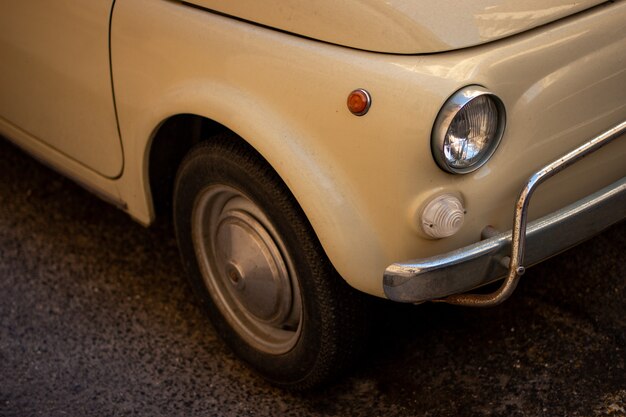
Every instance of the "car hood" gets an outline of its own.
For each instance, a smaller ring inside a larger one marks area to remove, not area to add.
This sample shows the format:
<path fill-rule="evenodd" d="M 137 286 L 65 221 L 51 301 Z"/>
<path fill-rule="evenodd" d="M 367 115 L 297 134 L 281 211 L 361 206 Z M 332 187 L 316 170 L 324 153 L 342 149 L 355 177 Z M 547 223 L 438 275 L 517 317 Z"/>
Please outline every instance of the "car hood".
<path fill-rule="evenodd" d="M 295 34 L 339 45 L 370 51 L 407 54 L 440 52 L 473 46 L 510 36 L 581 11 L 603 2 L 599 0 L 440 0 L 436 1 L 412 0 L 242 0 L 233 1 L 212 0 L 194 0 L 188 2 L 217 12 Z"/>

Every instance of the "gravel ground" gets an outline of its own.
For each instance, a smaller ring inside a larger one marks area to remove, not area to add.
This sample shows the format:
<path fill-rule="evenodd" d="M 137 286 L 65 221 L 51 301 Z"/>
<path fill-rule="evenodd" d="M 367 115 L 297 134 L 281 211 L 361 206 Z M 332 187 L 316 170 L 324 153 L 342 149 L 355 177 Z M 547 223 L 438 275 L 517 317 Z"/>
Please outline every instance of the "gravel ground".
<path fill-rule="evenodd" d="M 184 278 L 170 227 L 163 224 L 147 229 L 0 139 L 0 416 L 273 416 L 371 416 L 570 416 L 626 416 L 626 222 L 616 226 L 588 242 L 528 271 L 513 298 L 499 308 L 476 310 L 443 305 L 397 306 L 381 310 L 382 318 L 365 360 L 344 379 L 316 393 L 290 394 L 267 385 L 241 363 L 224 346 L 205 319 Z"/>

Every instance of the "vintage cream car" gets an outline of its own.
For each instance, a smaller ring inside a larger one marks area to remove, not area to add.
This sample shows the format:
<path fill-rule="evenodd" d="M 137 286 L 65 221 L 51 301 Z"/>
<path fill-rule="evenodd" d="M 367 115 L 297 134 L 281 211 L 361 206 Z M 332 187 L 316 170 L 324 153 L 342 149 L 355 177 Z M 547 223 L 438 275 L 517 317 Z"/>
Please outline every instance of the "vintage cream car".
<path fill-rule="evenodd" d="M 432 300 L 475 306 L 497 305 L 511 294 L 524 268 L 563 250 L 626 217 L 626 1 L 509 0 L 439 1 L 169 0 L 20 0 L 0 5 L 0 132 L 26 150 L 147 225 L 171 210 L 184 265 L 216 329 L 236 353 L 272 382 L 284 387 L 307 388 L 325 381 L 349 364 L 360 344 L 368 298 L 363 293 L 411 304 Z M 472 289 L 504 277 L 503 285 L 493 294 L 466 294 Z"/>

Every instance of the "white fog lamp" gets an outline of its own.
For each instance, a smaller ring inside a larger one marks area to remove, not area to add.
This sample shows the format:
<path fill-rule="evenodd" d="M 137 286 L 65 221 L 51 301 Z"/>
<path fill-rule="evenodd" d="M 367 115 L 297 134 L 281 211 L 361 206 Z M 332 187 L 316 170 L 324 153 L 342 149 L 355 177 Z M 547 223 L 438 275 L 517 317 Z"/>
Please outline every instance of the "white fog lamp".
<path fill-rule="evenodd" d="M 505 124 L 505 110 L 502 101 L 492 93 L 480 86 L 468 86 L 458 91 L 448 99 L 438 114 L 433 128 L 431 142 L 433 156 L 440 167 L 446 171 L 457 174 L 463 174 L 471 172 L 479 168 L 493 155 L 503 135 Z"/>
<path fill-rule="evenodd" d="M 432 238 L 438 239 L 451 236 L 458 232 L 464 223 L 465 211 L 462 201 L 456 195 L 450 194 L 442 194 L 430 200 L 425 206 L 421 214 L 421 228 L 426 235 Z"/>

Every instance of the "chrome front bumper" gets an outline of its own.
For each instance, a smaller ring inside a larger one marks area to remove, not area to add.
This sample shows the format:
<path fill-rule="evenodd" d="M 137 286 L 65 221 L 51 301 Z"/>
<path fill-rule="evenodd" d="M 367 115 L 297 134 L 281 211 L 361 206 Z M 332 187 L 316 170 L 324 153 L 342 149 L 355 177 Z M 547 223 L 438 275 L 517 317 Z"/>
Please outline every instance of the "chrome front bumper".
<path fill-rule="evenodd" d="M 528 207 L 533 193 L 539 185 L 549 178 L 615 139 L 623 136 L 626 131 L 626 121 L 587 142 L 533 174 L 523 188 L 516 203 L 514 225 L 511 231 L 497 234 L 479 242 L 442 255 L 389 265 L 384 274 L 383 285 L 386 296 L 393 301 L 416 303 L 427 301 L 438 301 L 461 305 L 482 307 L 496 305 L 507 299 L 513 292 L 520 277 L 525 271 L 525 265 L 535 264 L 583 241 L 626 217 L 626 177 L 597 192 L 558 211 L 527 224 Z M 493 294 L 462 294 L 472 289 L 497 280 L 506 277 L 501 287 Z"/>

